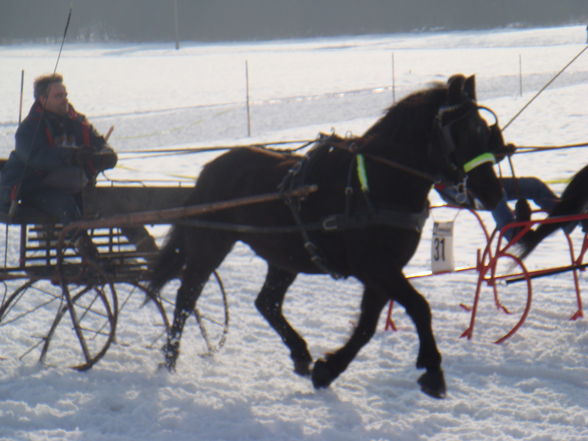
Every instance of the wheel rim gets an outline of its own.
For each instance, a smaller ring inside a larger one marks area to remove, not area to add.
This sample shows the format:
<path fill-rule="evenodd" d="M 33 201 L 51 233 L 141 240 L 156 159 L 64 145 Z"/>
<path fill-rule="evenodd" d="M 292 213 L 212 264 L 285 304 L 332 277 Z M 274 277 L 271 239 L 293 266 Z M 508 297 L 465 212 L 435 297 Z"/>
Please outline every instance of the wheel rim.
<path fill-rule="evenodd" d="M 39 361 L 45 365 L 52 366 L 65 364 L 77 370 L 87 370 L 103 357 L 115 338 L 118 309 L 117 296 L 114 284 L 107 284 L 82 287 L 68 287 L 67 284 L 62 284 L 65 300 L 57 312 L 50 328 L 45 337 Z"/>

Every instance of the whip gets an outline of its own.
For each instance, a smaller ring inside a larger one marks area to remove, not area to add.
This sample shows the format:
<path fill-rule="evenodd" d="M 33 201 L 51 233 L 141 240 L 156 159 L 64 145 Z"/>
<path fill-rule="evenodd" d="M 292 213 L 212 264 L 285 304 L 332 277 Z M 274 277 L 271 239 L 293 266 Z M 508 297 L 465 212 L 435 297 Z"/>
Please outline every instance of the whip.
<path fill-rule="evenodd" d="M 8 214 L 8 219 L 11 220 L 15 217 L 18 206 L 18 201 L 24 176 L 24 172 L 23 170 L 23 175 L 11 193 L 11 202 Z M 62 52 L 70 24 L 72 12 L 72 8 L 70 6 L 67 18 L 66 23 L 61 41 L 60 47 L 52 75 L 55 76 Z M 35 130 L 31 143 L 34 145 L 41 125 L 42 118 L 40 118 Z M 20 125 L 22 106 L 22 83 L 24 76 L 24 71 L 22 71 L 21 78 L 21 105 L 19 111 L 19 123 Z M 26 171 L 30 157 L 36 153 L 35 149 L 27 158 L 24 169 Z M 44 107 L 42 111 L 44 113 Z"/>

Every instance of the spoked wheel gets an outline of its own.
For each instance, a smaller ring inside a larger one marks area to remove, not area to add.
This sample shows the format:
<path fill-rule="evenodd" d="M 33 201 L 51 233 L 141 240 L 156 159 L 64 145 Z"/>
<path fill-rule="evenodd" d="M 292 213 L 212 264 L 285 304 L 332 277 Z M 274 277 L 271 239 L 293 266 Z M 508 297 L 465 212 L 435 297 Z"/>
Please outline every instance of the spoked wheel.
<path fill-rule="evenodd" d="M 494 342 L 501 343 L 515 334 L 522 325 L 526 319 L 530 310 L 532 301 L 532 289 L 531 280 L 525 266 L 519 258 L 508 254 L 504 254 L 498 258 L 495 276 L 499 277 L 496 281 L 494 288 L 494 299 L 496 307 L 505 314 L 495 320 L 494 324 L 504 326 L 511 329 L 506 333 Z"/>
<path fill-rule="evenodd" d="M 33 287 L 37 280 L 33 279 L 18 283 L 13 292 L 9 293 L 9 282 L 3 282 L 5 294 L 0 305 L 0 326 L 7 326 L 20 320 L 32 314 L 36 311 L 57 300 L 59 296 L 49 291 L 42 289 L 38 286 L 35 288 L 45 295 L 38 297 L 34 306 L 25 305 L 20 303 L 25 293 L 30 289 L 34 291 Z"/>
<path fill-rule="evenodd" d="M 40 362 L 46 365 L 52 366 L 65 364 L 77 370 L 85 370 L 90 368 L 103 357 L 114 340 L 118 313 L 118 300 L 114 283 L 109 282 L 84 286 L 70 286 L 66 283 L 62 284 L 63 296 L 59 307 L 48 332 L 44 338 L 43 344 L 41 349 Z"/>
<path fill-rule="evenodd" d="M 229 311 L 227 298 L 225 289 L 221 279 L 216 271 L 213 273 L 216 284 L 212 283 L 206 285 L 212 285 L 210 290 L 203 290 L 204 298 L 202 302 L 199 301 L 194 311 L 194 315 L 203 340 L 205 345 L 205 350 L 198 353 L 203 356 L 209 356 L 221 349 L 224 345 L 228 331 L 229 321 Z"/>
<path fill-rule="evenodd" d="M 33 278 L 25 281 L 19 280 L 3 281 L 2 286 L 4 291 L 0 308 L 0 344 L 2 348 L 2 354 L 4 358 L 16 358 L 20 360 L 36 359 L 39 355 L 39 350 L 43 344 L 45 337 L 43 333 L 47 324 L 51 323 L 61 304 L 61 289 L 48 281 Z"/>
<path fill-rule="evenodd" d="M 198 300 L 197 305 L 191 316 L 186 323 L 182 337 L 182 347 L 191 351 L 196 347 L 196 353 L 200 356 L 210 356 L 219 351 L 224 345 L 228 331 L 229 323 L 229 310 L 226 292 L 221 279 L 217 272 L 214 272 L 209 281 L 205 286 Z M 168 312 L 170 319 L 173 317 L 173 301 L 167 298 L 163 298 L 162 301 Z"/>
<path fill-rule="evenodd" d="M 120 324 L 117 330 L 116 344 L 128 348 L 132 348 L 133 353 L 143 350 L 160 350 L 169 329 L 168 316 L 159 298 L 147 300 L 148 296 L 147 288 L 141 282 L 127 282 L 119 294 L 119 309 L 118 320 Z"/>

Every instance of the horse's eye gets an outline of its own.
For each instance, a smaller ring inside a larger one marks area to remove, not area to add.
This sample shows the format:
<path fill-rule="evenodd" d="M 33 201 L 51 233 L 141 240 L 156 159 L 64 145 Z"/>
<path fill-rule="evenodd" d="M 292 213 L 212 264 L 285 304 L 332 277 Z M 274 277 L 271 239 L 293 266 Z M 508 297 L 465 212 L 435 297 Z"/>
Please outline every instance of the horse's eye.
<path fill-rule="evenodd" d="M 480 136 L 485 134 L 487 131 L 487 127 L 485 123 L 481 121 L 478 121 L 475 128 L 476 133 Z"/>

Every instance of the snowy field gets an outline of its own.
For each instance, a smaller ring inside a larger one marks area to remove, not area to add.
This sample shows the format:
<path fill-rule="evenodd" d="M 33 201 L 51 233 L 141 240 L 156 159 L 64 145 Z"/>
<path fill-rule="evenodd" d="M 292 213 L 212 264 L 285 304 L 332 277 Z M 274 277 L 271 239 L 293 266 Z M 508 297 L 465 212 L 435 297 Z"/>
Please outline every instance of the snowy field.
<path fill-rule="evenodd" d="M 257 312 L 252 302 L 264 279 L 265 264 L 240 244 L 219 269 L 229 295 L 231 322 L 226 345 L 212 357 L 198 356 L 198 336 L 186 336 L 176 375 L 157 371 L 161 356 L 157 347 L 147 348 L 147 341 L 154 333 L 148 308 L 126 307 L 119 322 L 117 342 L 91 371 L 82 373 L 61 367 L 39 368 L 32 354 L 19 359 L 28 341 L 46 333 L 51 320 L 34 319 L 26 326 L 0 326 L 0 440 L 161 441 L 389 440 L 482 441 L 486 440 L 571 441 L 588 440 L 588 321 L 569 321 L 576 308 L 570 273 L 533 280 L 533 308 L 523 328 L 502 346 L 492 343 L 513 325 L 515 318 L 496 311 L 489 289 L 484 289 L 473 340 L 459 339 L 470 318 L 460 305 L 472 303 L 477 275 L 470 272 L 412 280 L 415 287 L 429 299 L 434 315 L 433 327 L 443 356 L 449 397 L 439 402 L 421 393 L 416 383 L 417 338 L 411 322 L 400 308 L 394 311 L 398 332 L 385 331 L 383 316 L 377 334 L 329 390 L 316 392 L 309 381 L 294 375 L 286 348 Z M 392 35 L 232 44 L 184 44 L 178 52 L 169 44 L 66 44 L 58 69 L 65 77 L 71 102 L 103 132 L 115 125 L 110 144 L 121 154 L 118 168 L 106 174 L 111 179 L 191 182 L 212 154 L 151 156 L 149 150 L 185 147 L 236 145 L 285 140 L 313 140 L 319 131 L 362 134 L 395 99 L 456 73 L 477 74 L 479 102 L 494 109 L 503 125 L 569 61 L 585 47 L 585 26 L 543 29 Z M 588 141 L 588 56 L 586 52 L 505 131 L 505 139 L 518 145 L 558 145 Z M 315 359 L 344 343 L 357 316 L 361 287 L 353 280 L 335 282 L 324 276 L 300 276 L 287 295 L 284 314 L 306 339 Z M 18 120 L 21 69 L 25 71 L 23 115 L 32 103 L 32 79 L 54 69 L 58 45 L 0 46 L 0 158 L 9 154 Z M 471 266 L 484 239 L 471 214 L 434 209 L 420 247 L 405 273 L 412 274 L 429 269 L 431 221 L 456 218 L 455 264 Z M 568 149 L 513 156 L 517 175 L 539 175 L 561 193 L 566 179 L 588 162 L 586 149 Z M 527 260 L 532 269 L 565 262 L 567 251 L 561 233 L 556 233 Z M 502 298 L 515 312 L 526 295 L 520 284 L 499 287 Z M 8 260 L 17 258 L 17 230 L 8 230 Z M 249 75 L 250 137 L 247 123 L 245 65 Z M 488 227 L 494 225 L 488 213 L 481 213 Z M 171 283 L 165 293 L 172 297 L 175 288 Z M 582 233 L 575 231 L 573 237 L 578 245 Z M 431 202 L 440 202 L 432 192 Z M 502 173 L 510 172 L 503 162 Z"/>

